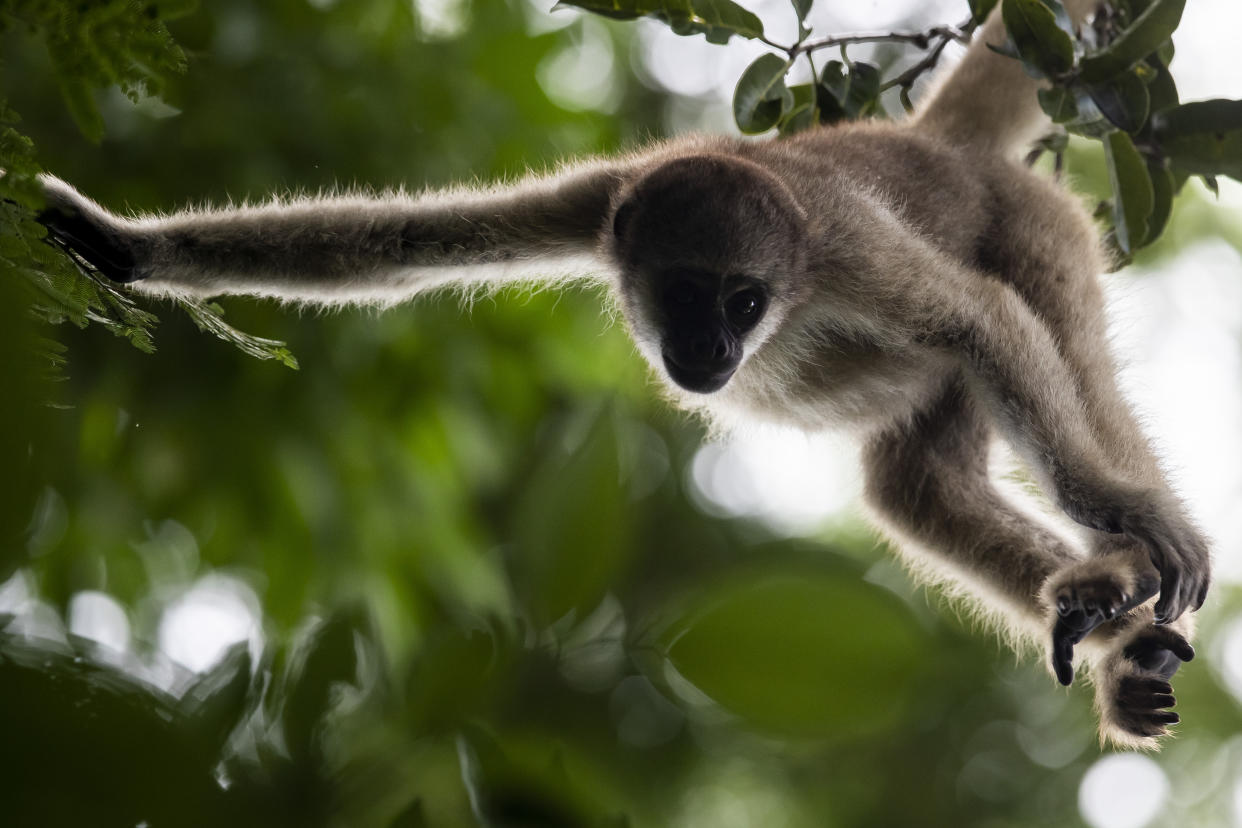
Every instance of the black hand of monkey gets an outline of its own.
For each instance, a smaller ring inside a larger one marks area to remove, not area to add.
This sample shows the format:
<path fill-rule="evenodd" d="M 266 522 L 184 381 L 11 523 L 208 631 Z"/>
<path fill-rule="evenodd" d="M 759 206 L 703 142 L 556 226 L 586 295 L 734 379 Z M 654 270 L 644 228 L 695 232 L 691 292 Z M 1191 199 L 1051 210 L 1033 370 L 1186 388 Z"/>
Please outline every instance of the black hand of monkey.
<path fill-rule="evenodd" d="M 1168 520 L 1158 513 L 1137 510 L 1120 520 L 1121 531 L 1144 544 L 1152 562 L 1161 575 L 1160 597 L 1154 607 L 1156 624 L 1170 624 L 1188 610 L 1196 610 L 1202 606 L 1211 582 L 1208 549 L 1200 534 L 1183 520 Z"/>
<path fill-rule="evenodd" d="M 1148 600 L 1156 593 L 1157 585 L 1145 579 L 1141 581 L 1134 595 L 1125 595 L 1111 579 L 1078 583 L 1056 597 L 1057 619 L 1053 626 L 1052 659 L 1054 671 L 1059 682 L 1067 687 L 1073 681 L 1073 647 L 1100 625 L 1131 610 Z"/>
<path fill-rule="evenodd" d="M 129 283 L 140 278 L 135 269 L 135 261 L 132 253 L 119 237 L 98 225 L 76 208 L 66 205 L 58 205 L 47 208 L 38 214 L 35 218 L 47 228 L 49 241 L 67 251 L 112 281 L 122 283 Z"/>
<path fill-rule="evenodd" d="M 1210 560 L 1207 545 L 1199 532 L 1181 516 L 1179 507 L 1162 494 L 1150 491 L 1129 493 L 1093 499 L 1107 506 L 1087 505 L 1087 499 L 1080 495 L 1066 499 L 1066 512 L 1078 522 L 1101 531 L 1129 536 L 1143 545 L 1160 576 L 1160 597 L 1155 606 L 1155 619 L 1158 624 L 1171 623 L 1188 610 L 1196 610 L 1202 606 L 1210 586 Z"/>

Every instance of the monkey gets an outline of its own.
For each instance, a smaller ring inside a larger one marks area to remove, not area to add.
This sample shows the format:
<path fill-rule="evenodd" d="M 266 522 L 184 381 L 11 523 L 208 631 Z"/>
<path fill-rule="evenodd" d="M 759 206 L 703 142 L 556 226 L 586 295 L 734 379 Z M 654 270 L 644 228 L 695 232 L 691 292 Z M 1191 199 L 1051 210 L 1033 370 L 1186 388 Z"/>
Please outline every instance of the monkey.
<path fill-rule="evenodd" d="M 47 205 L 39 216 L 54 244 L 108 278 L 150 296 L 245 295 L 313 306 L 390 306 L 436 289 L 473 290 L 524 282 L 558 285 L 579 279 L 601 287 L 671 402 L 726 430 L 758 422 L 853 432 L 862 446 L 865 507 L 914 574 L 962 597 L 1016 642 L 1040 643 L 1060 684 L 1073 682 L 1075 647 L 1090 667 L 1103 741 L 1153 749 L 1179 720 L 1169 678 L 1193 656 L 1191 611 L 1203 606 L 1210 582 L 1210 546 L 1167 481 L 1160 463 L 1118 386 L 1098 277 L 1109 262 L 1091 217 L 1070 192 L 1019 162 L 1025 147 L 1049 127 L 1036 102 L 1037 83 L 1014 61 L 990 50 L 1007 39 L 998 8 L 908 119 L 821 126 L 768 142 L 721 136 L 682 136 L 614 157 L 583 160 L 510 184 L 409 195 L 399 192 L 276 199 L 264 204 L 131 217 L 116 216 L 56 178 L 42 178 Z M 1054 506 L 1081 528 L 1078 539 L 1002 490 L 988 468 L 996 439 L 1007 441 Z M 1079 22 L 1089 13 L 1090 0 L 1066 4 Z"/>

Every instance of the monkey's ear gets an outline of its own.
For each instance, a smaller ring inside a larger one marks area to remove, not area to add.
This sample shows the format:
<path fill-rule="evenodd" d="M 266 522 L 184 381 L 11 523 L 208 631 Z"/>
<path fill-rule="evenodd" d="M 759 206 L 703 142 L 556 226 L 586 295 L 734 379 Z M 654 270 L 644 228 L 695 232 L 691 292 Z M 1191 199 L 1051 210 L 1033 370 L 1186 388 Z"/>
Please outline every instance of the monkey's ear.
<path fill-rule="evenodd" d="M 615 238 L 619 243 L 625 241 L 626 235 L 630 228 L 637 206 L 636 200 L 633 196 L 625 200 L 618 208 L 614 214 L 612 225 L 612 231 Z"/>

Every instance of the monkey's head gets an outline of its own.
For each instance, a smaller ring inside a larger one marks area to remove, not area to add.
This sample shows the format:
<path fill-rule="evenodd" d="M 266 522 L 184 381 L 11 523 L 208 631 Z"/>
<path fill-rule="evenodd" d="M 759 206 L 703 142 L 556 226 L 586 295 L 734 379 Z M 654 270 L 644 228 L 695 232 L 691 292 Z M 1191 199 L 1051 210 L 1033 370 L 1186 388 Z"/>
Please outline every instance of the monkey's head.
<path fill-rule="evenodd" d="M 684 390 L 707 394 L 723 388 L 749 355 L 768 339 L 809 290 L 805 271 L 806 216 L 787 188 L 772 174 L 756 164 L 729 156 L 698 155 L 671 160 L 651 169 L 623 192 L 612 222 L 612 252 L 620 267 L 621 305 L 635 341 L 648 360 Z"/>

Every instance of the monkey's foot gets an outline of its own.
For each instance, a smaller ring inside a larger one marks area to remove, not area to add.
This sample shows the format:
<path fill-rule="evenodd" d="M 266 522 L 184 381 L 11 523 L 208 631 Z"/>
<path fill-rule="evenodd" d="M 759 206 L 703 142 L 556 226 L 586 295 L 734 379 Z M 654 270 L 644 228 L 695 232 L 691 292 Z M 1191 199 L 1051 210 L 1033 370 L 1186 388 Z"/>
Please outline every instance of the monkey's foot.
<path fill-rule="evenodd" d="M 1083 560 L 1069 566 L 1050 577 L 1044 588 L 1045 602 L 1057 611 L 1052 633 L 1052 665 L 1058 681 L 1067 687 L 1073 680 L 1073 647 L 1101 625 L 1120 616 L 1154 596 L 1159 588 L 1159 575 L 1144 562 L 1136 563 L 1135 557 L 1120 551 Z"/>
<path fill-rule="evenodd" d="M 1131 747 L 1155 748 L 1157 738 L 1168 734 L 1168 727 L 1181 721 L 1179 715 L 1170 710 L 1176 703 L 1169 680 L 1184 662 L 1190 661 L 1196 653 L 1184 634 L 1166 625 L 1156 625 L 1145 619 L 1132 635 L 1119 642 L 1115 651 L 1100 665 L 1096 680 L 1096 704 L 1100 714 L 1102 735 L 1118 744 Z"/>

